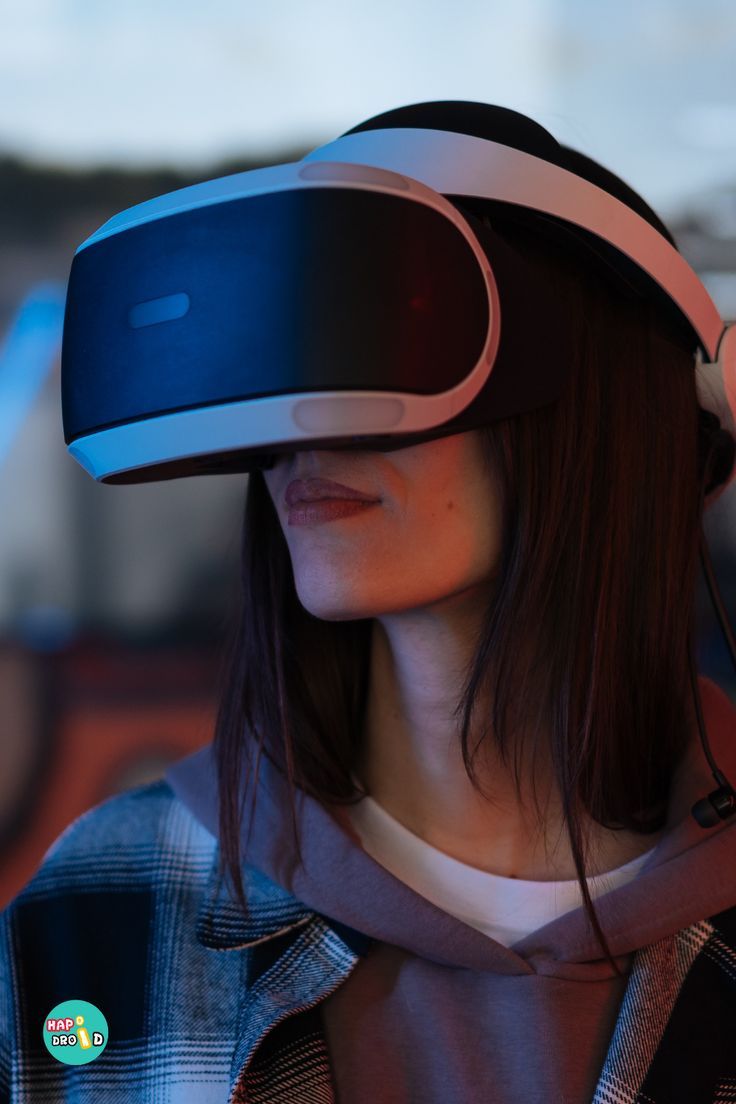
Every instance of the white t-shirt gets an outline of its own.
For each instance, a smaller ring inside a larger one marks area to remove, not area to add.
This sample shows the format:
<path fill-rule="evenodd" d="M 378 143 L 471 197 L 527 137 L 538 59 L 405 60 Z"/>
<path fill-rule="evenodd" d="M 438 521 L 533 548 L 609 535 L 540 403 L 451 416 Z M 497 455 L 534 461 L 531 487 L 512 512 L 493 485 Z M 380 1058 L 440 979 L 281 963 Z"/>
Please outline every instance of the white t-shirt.
<path fill-rule="evenodd" d="M 525 936 L 567 912 L 584 904 L 578 880 L 554 881 L 535 881 L 504 877 L 483 871 L 450 857 L 414 834 L 394 818 L 369 795 L 353 805 L 344 806 L 365 850 L 379 863 L 415 891 L 447 912 L 506 946 L 511 946 Z M 588 889 L 593 899 L 633 879 L 652 853 L 653 849 L 618 868 L 587 879 Z"/>

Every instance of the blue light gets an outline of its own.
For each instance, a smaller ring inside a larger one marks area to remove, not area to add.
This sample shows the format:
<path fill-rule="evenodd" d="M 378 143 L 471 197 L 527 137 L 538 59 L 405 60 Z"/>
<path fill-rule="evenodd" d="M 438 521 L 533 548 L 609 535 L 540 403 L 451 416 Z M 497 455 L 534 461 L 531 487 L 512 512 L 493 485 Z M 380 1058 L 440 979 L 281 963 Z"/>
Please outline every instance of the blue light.
<path fill-rule="evenodd" d="M 65 287 L 57 281 L 45 281 L 34 286 L 21 304 L 0 347 L 0 468 L 7 456 L 15 438 L 52 368 L 61 346 L 65 297 Z"/>
<path fill-rule="evenodd" d="M 77 621 L 71 612 L 64 608 L 49 604 L 38 604 L 23 610 L 17 618 L 14 627 L 14 635 L 33 651 L 50 653 L 60 651 L 73 642 L 77 634 Z"/>

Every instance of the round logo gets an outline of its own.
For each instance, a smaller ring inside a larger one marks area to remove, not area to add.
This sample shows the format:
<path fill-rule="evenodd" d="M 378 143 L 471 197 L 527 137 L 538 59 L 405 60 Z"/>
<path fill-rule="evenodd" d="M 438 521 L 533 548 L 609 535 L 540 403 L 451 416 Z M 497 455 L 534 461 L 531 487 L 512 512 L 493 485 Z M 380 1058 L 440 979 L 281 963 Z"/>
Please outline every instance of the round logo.
<path fill-rule="evenodd" d="M 48 1050 L 57 1060 L 70 1065 L 81 1065 L 91 1062 L 101 1054 L 107 1044 L 108 1038 L 108 1026 L 104 1015 L 95 1005 L 83 1000 L 67 1000 L 57 1005 L 48 1013 L 43 1026 L 43 1039 Z"/>

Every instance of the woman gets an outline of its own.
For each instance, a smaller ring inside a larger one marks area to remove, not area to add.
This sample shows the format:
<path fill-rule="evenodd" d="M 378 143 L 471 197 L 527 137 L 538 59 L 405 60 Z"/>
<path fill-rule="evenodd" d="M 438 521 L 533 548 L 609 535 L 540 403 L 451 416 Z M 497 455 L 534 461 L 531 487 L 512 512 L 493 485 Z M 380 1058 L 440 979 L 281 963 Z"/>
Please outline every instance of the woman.
<path fill-rule="evenodd" d="M 166 779 L 109 800 L 70 827 L 7 915 L 7 1019 L 21 1025 L 4 1052 L 5 1080 L 23 1100 L 474 1101 L 696 1101 L 728 1098 L 736 999 L 733 985 L 736 834 L 727 822 L 703 833 L 689 813 L 711 780 L 699 746 L 688 674 L 703 497 L 729 476 L 735 452 L 730 437 L 716 457 L 709 451 L 717 426 L 698 408 L 692 356 L 675 324 L 656 304 L 631 297 L 622 281 L 581 244 L 528 217 L 463 199 L 462 203 L 538 264 L 577 333 L 568 391 L 561 401 L 484 427 L 385 452 L 336 448 L 289 453 L 249 479 L 243 532 L 242 591 L 213 743 L 167 770 Z M 32 1045 L 33 1016 L 67 993 L 98 1003 L 110 1020 L 110 1043 L 87 1069 L 64 1069 Z M 515 112 L 462 102 L 406 106 L 360 125 L 441 127 L 535 147 L 555 139 Z M 719 686 L 699 680 L 712 751 L 726 773 L 736 772 L 733 707 Z M 332 480 L 363 496 L 362 507 L 306 506 L 319 480 Z M 667 235 L 656 215 L 618 179 L 602 170 L 606 186 Z M 85 939 L 61 960 L 52 936 L 73 930 L 84 921 Z"/>

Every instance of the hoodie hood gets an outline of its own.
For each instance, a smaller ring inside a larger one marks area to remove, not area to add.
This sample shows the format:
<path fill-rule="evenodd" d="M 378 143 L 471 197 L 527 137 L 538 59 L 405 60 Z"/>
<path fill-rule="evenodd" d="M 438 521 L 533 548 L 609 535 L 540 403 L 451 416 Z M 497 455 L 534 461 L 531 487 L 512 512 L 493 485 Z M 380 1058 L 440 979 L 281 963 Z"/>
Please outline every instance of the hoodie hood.
<path fill-rule="evenodd" d="M 294 796 L 303 861 L 299 863 L 292 827 L 287 778 L 265 753 L 260 760 L 255 812 L 247 838 L 251 793 L 247 794 L 241 840 L 243 863 L 256 868 L 306 907 L 327 918 L 440 965 L 512 975 L 533 974 L 588 982 L 613 976 L 581 903 L 508 947 L 445 911 L 395 876 L 365 851 L 344 807 L 326 807 L 297 787 Z M 633 952 L 736 904 L 736 821 L 732 818 L 703 830 L 691 815 L 691 806 L 716 787 L 696 730 L 687 752 L 673 779 L 665 833 L 639 868 L 635 878 L 593 899 L 597 916 L 618 966 L 626 971 Z M 219 831 L 216 764 L 211 743 L 168 767 L 164 776 L 180 800 L 216 839 Z M 730 782 L 736 784 L 736 711 L 725 692 L 709 678 L 699 676 L 703 713 L 712 756 Z M 517 879 L 501 879 L 518 886 Z"/>

